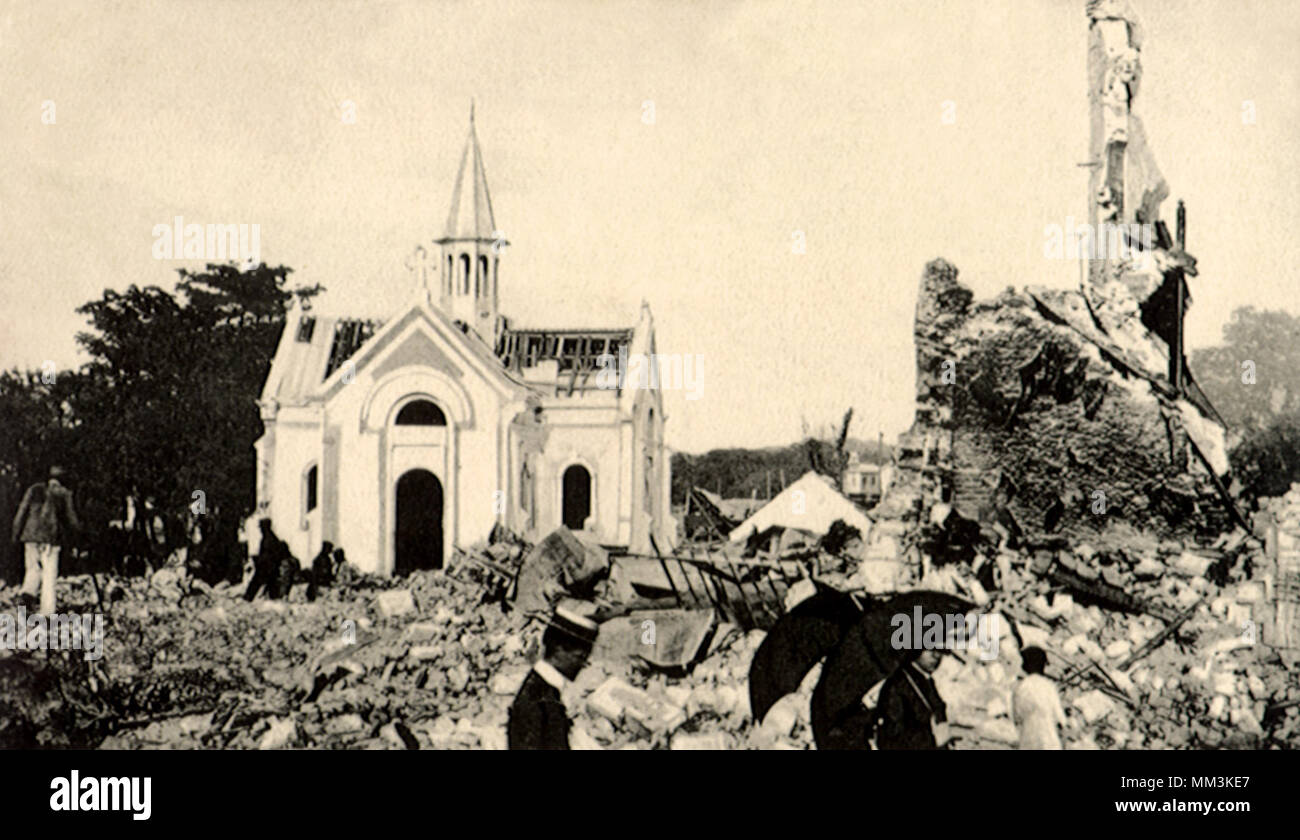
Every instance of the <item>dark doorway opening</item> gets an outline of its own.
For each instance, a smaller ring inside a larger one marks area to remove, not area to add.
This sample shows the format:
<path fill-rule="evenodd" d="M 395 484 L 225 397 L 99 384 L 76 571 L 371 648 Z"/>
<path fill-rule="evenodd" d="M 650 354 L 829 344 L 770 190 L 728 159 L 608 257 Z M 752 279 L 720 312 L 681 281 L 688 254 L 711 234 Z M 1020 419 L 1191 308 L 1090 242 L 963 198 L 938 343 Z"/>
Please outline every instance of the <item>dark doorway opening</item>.
<path fill-rule="evenodd" d="M 413 469 L 402 475 L 397 482 L 395 520 L 395 555 L 394 574 L 403 575 L 418 569 L 441 569 L 443 564 L 442 547 L 443 489 L 436 476 L 427 470 Z"/>
<path fill-rule="evenodd" d="M 580 465 L 572 465 L 565 470 L 562 481 L 563 502 L 562 507 L 562 522 L 568 529 L 576 531 L 582 529 L 591 513 L 591 478 L 587 469 Z"/>

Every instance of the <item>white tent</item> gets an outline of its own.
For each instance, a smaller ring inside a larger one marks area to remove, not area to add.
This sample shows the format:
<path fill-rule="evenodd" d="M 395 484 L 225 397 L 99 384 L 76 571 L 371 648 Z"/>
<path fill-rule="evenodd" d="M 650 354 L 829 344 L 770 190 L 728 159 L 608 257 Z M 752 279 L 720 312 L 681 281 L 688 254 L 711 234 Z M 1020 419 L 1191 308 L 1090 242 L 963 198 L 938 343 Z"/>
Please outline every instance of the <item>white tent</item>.
<path fill-rule="evenodd" d="M 785 489 L 731 532 L 729 539 L 732 543 L 746 540 L 756 532 L 760 533 L 774 526 L 798 529 L 816 534 L 825 534 L 836 520 L 842 520 L 847 524 L 858 528 L 865 543 L 873 521 L 831 486 L 827 479 L 811 470 Z"/>

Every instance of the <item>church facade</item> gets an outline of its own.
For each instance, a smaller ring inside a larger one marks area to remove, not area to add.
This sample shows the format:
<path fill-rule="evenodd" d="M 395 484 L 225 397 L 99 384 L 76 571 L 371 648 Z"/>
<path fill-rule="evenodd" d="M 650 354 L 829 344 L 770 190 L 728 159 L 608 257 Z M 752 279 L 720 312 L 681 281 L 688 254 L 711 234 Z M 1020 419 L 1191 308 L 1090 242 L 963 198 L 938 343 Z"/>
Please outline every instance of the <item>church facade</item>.
<path fill-rule="evenodd" d="M 561 525 L 585 532 L 607 546 L 644 554 L 673 545 L 677 527 L 670 514 L 670 472 L 660 391 L 625 375 L 628 359 L 655 357 L 654 319 L 644 302 L 633 325 L 618 329 L 516 327 L 500 312 L 499 275 L 504 253 L 496 226 L 472 113 L 469 133 L 453 187 L 447 223 L 441 236 L 415 250 L 413 299 L 384 322 L 328 315 L 296 305 L 290 312 L 259 403 L 265 432 L 256 444 L 258 519 L 266 517 L 303 564 L 327 541 L 341 548 L 360 570 L 387 575 L 443 566 L 454 548 L 486 539 L 497 524 L 534 541 Z"/>

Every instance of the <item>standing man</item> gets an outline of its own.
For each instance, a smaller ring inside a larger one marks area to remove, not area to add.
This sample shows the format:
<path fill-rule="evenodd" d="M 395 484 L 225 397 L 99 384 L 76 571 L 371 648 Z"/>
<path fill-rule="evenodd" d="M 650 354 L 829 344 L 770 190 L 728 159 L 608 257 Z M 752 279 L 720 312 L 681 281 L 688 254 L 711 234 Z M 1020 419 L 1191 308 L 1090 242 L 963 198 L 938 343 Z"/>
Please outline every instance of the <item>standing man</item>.
<path fill-rule="evenodd" d="M 287 595 L 288 591 L 283 591 L 286 575 L 291 584 L 292 578 L 292 569 L 298 566 L 286 543 L 275 535 L 270 518 L 263 518 L 258 521 L 260 533 L 260 540 L 254 562 L 254 574 L 244 594 L 244 600 L 252 602 L 260 590 L 265 590 L 269 598 L 278 599 Z"/>
<path fill-rule="evenodd" d="M 881 718 L 877 728 L 877 747 L 882 750 L 929 750 L 946 748 L 949 741 L 946 707 L 935 686 L 932 677 L 941 660 L 943 650 L 924 649 L 913 653 L 884 683 L 879 694 L 878 710 Z"/>
<path fill-rule="evenodd" d="M 526 749 L 569 749 L 570 720 L 561 699 L 561 692 L 586 664 L 598 632 L 597 623 L 559 606 L 543 636 L 543 654 L 523 682 L 510 709 L 508 727 L 508 748 L 513 750 Z"/>
<path fill-rule="evenodd" d="M 323 541 L 320 551 L 313 561 L 308 576 L 308 587 L 306 597 L 308 602 L 314 602 L 320 589 L 328 586 L 333 582 L 334 574 L 333 544 L 328 541 Z"/>
<path fill-rule="evenodd" d="M 1023 750 L 1062 750 L 1058 727 L 1068 724 L 1055 683 L 1044 675 L 1047 654 L 1040 648 L 1031 646 L 1022 650 L 1022 667 L 1026 675 L 1016 687 L 1013 697 L 1013 715 L 1020 734 L 1019 748 Z"/>
<path fill-rule="evenodd" d="M 48 482 L 33 484 L 25 493 L 13 522 L 13 540 L 25 543 L 25 572 L 21 593 L 26 602 L 34 602 L 39 587 L 40 595 L 40 613 L 49 616 L 55 612 L 55 588 L 61 547 L 72 540 L 81 527 L 76 515 L 71 493 L 60 481 L 66 472 L 59 466 L 51 466 Z"/>

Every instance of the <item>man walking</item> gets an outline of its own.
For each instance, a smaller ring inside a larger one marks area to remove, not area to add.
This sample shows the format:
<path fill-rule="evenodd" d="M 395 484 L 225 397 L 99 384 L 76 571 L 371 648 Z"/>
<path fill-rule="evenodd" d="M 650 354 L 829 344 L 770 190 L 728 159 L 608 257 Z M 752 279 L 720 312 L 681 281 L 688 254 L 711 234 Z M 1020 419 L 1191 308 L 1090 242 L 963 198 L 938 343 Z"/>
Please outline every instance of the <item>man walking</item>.
<path fill-rule="evenodd" d="M 557 608 L 543 637 L 543 654 L 522 684 L 510 709 L 507 734 L 509 749 L 570 749 L 569 739 L 570 721 L 560 693 L 586 664 L 598 632 L 596 623 L 563 608 Z"/>
<path fill-rule="evenodd" d="M 25 573 L 21 591 L 22 598 L 30 604 L 35 602 L 38 588 L 40 592 L 40 614 L 51 615 L 55 612 L 55 588 L 61 547 L 72 540 L 81 527 L 76 515 L 71 492 L 59 481 L 64 475 L 63 467 L 51 466 L 48 481 L 30 486 L 25 493 L 13 522 L 13 540 L 25 543 Z"/>

